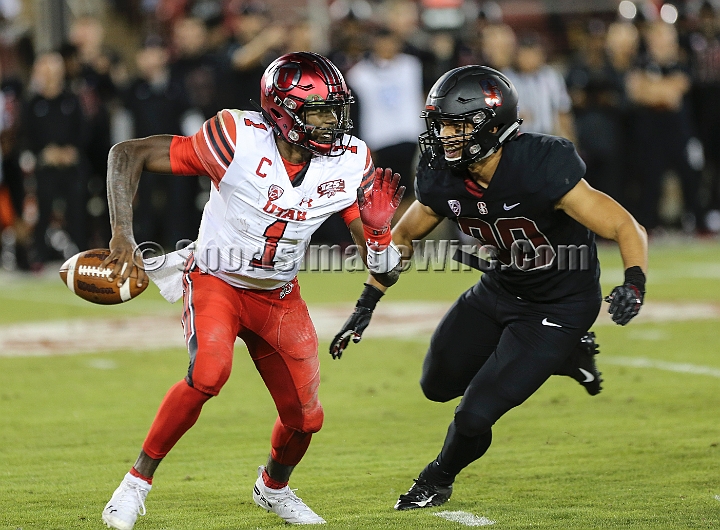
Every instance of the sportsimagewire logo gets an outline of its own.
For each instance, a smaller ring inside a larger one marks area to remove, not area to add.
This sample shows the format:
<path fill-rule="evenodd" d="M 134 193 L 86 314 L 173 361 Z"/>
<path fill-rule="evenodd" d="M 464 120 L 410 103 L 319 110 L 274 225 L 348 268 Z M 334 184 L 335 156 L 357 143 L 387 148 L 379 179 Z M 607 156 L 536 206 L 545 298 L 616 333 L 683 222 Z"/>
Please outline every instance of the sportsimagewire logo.
<path fill-rule="evenodd" d="M 534 246 L 531 242 L 524 240 L 515 241 L 509 250 L 500 250 L 492 246 L 478 243 L 464 244 L 458 240 L 436 239 L 413 241 L 413 257 L 403 261 L 403 271 L 413 268 L 419 271 L 443 271 L 458 272 L 476 269 L 484 272 L 492 270 L 515 270 L 527 272 L 543 269 L 552 269 L 562 271 L 587 271 L 596 263 L 591 246 L 585 245 L 559 245 L 555 247 L 548 245 Z M 307 272 L 367 272 L 357 246 L 325 245 L 310 244 L 305 248 L 278 248 L 273 267 L 274 272 L 286 272 L 297 270 Z M 227 272 L 240 274 L 254 270 L 251 259 L 243 259 L 248 255 L 253 256 L 263 249 L 248 253 L 237 247 L 207 247 L 200 252 L 188 247 L 190 240 L 183 240 L 175 247 L 189 255 L 192 251 L 208 272 Z M 167 255 L 158 243 L 145 242 L 138 246 L 138 252 L 143 258 L 142 264 L 147 272 L 157 271 L 166 265 Z M 181 260 L 177 265 L 180 270 L 184 269 L 185 260 Z M 287 284 L 286 297 L 292 290 L 291 284 Z M 98 288 L 85 284 L 86 288 Z"/>

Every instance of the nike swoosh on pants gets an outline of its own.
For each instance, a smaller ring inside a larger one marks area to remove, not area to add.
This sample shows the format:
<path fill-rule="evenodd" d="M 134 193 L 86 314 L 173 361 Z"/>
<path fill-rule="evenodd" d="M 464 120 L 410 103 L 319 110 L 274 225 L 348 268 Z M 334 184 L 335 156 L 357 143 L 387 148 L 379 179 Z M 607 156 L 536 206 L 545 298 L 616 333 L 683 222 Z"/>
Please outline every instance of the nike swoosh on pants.
<path fill-rule="evenodd" d="M 546 326 L 555 327 L 562 327 L 561 325 L 548 321 L 545 317 L 542 321 L 542 325 Z"/>

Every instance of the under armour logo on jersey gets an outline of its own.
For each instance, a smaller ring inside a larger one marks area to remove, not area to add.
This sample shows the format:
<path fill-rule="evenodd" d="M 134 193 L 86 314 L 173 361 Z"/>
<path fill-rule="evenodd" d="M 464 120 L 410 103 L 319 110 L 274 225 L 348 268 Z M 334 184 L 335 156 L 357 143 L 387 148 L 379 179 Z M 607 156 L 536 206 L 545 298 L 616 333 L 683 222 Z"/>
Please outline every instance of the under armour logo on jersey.
<path fill-rule="evenodd" d="M 283 299 L 292 292 L 293 288 L 293 284 L 294 283 L 290 282 L 284 285 L 281 289 L 279 296 L 280 299 Z"/>
<path fill-rule="evenodd" d="M 278 199 L 283 195 L 284 191 L 281 187 L 275 184 L 272 184 L 269 189 L 268 192 L 268 198 L 270 201 L 274 201 Z"/>
<path fill-rule="evenodd" d="M 448 204 L 451 210 L 454 214 L 455 216 L 459 216 L 461 212 L 461 205 L 459 201 L 457 200 L 448 200 Z"/>
<path fill-rule="evenodd" d="M 303 204 L 306 204 L 308 209 L 312 207 L 312 199 L 308 198 L 303 198 L 300 202 L 300 204 L 299 204 L 302 208 Z"/>
<path fill-rule="evenodd" d="M 477 204 L 478 209 L 479 213 L 484 215 L 488 213 L 488 210 L 486 205 L 487 204 L 482 201 L 479 201 Z"/>
<path fill-rule="evenodd" d="M 317 191 L 320 196 L 324 196 L 333 197 L 336 193 L 345 192 L 345 183 L 343 179 L 338 179 L 329 181 L 322 183 L 317 187 Z"/>

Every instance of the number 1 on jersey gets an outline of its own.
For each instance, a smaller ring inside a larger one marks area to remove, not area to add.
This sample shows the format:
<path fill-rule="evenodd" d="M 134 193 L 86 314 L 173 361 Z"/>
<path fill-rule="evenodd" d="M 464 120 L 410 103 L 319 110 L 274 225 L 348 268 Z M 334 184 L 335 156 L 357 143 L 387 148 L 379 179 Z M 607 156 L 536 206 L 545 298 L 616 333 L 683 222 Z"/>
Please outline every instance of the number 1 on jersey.
<path fill-rule="evenodd" d="M 274 269 L 275 263 L 274 259 L 277 251 L 278 243 L 284 233 L 288 222 L 279 220 L 270 224 L 265 230 L 263 234 L 266 240 L 260 259 L 256 257 L 249 262 L 252 267 L 268 270 Z"/>

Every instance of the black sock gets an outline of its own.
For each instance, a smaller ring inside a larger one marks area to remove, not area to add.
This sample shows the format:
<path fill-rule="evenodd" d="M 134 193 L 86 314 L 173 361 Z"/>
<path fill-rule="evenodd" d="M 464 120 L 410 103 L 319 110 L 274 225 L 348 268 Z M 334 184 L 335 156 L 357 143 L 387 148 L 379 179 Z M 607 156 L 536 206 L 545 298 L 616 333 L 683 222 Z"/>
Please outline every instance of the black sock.
<path fill-rule="evenodd" d="M 440 464 L 438 461 L 439 456 L 435 460 L 428 464 L 420 474 L 419 478 L 423 479 L 433 484 L 444 486 L 449 486 L 454 482 L 455 476 L 445 472 L 440 468 Z"/>
<path fill-rule="evenodd" d="M 490 446 L 492 439 L 492 431 L 490 430 L 476 437 L 465 436 L 457 432 L 453 421 L 450 425 L 442 451 L 435 460 L 426 466 L 420 476 L 432 483 L 443 486 L 447 486 L 453 483 L 457 474 L 469 464 L 483 456 Z"/>

